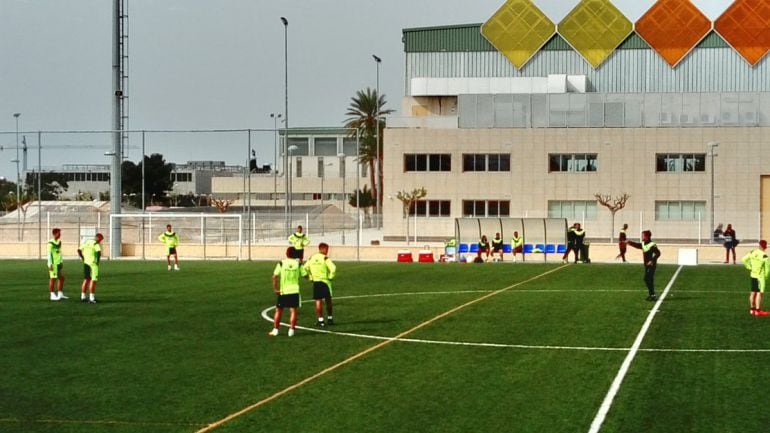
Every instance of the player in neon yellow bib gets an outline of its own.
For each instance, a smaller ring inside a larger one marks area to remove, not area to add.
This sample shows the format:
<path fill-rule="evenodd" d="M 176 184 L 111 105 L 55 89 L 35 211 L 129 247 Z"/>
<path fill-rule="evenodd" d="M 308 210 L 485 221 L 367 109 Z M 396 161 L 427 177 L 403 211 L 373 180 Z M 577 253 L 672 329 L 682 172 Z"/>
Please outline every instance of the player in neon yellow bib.
<path fill-rule="evenodd" d="M 286 258 L 280 261 L 276 266 L 273 273 L 272 280 L 273 290 L 277 296 L 273 330 L 269 332 L 268 336 L 278 336 L 282 313 L 284 308 L 289 308 L 291 313 L 290 320 L 290 328 L 288 332 L 289 337 L 294 335 L 298 316 L 297 312 L 301 302 L 299 281 L 301 276 L 307 276 L 305 268 L 301 266 L 298 259 L 293 258 L 296 252 L 292 246 L 286 249 Z"/>
<path fill-rule="evenodd" d="M 316 326 L 322 327 L 333 324 L 332 287 L 332 280 L 336 275 L 336 265 L 328 256 L 329 245 L 325 243 L 319 243 L 319 252 L 310 257 L 303 267 L 307 272 L 309 279 L 314 282 L 313 296 L 315 303 L 315 307 L 317 318 Z M 325 303 L 327 316 L 325 322 L 323 314 L 323 303 Z"/>
<path fill-rule="evenodd" d="M 177 249 L 178 244 L 179 246 L 179 238 L 177 234 L 173 231 L 171 223 L 166 226 L 166 232 L 159 235 L 158 240 L 166 245 L 167 251 L 167 262 L 168 270 L 171 270 L 171 257 L 173 254 L 174 260 L 174 270 L 179 271 Z"/>
<path fill-rule="evenodd" d="M 62 243 L 61 238 L 61 230 L 55 227 L 52 231 L 53 238 L 48 241 L 47 248 L 47 266 L 49 274 L 49 294 L 51 301 L 57 301 L 68 298 L 63 293 L 64 278 L 63 269 L 63 262 L 61 249 Z M 58 279 L 58 294 L 56 290 L 57 284 Z"/>
<path fill-rule="evenodd" d="M 99 276 L 99 266 L 101 255 L 101 244 L 103 237 L 102 233 L 97 233 L 94 239 L 90 239 L 84 242 L 77 251 L 84 264 L 84 280 L 81 287 L 81 303 L 87 300 L 91 303 L 96 303 L 95 294 L 95 289 Z M 88 293 L 88 299 L 85 298 Z"/>

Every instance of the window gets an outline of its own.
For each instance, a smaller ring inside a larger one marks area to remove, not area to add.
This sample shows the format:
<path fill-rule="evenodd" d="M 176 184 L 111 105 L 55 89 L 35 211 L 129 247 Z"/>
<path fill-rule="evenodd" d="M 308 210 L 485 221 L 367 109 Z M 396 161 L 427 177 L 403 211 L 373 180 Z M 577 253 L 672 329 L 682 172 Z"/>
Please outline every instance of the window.
<path fill-rule="evenodd" d="M 697 221 L 701 219 L 701 216 L 705 215 L 706 209 L 706 201 L 656 201 L 655 206 L 655 219 L 662 221 Z"/>
<path fill-rule="evenodd" d="M 705 163 L 706 153 L 701 154 L 656 154 L 656 172 L 705 172 Z"/>
<path fill-rule="evenodd" d="M 451 154 L 404 154 L 404 172 L 444 172 L 451 171 Z"/>
<path fill-rule="evenodd" d="M 450 201 L 446 200 L 418 200 L 410 206 L 409 214 L 412 216 L 425 217 L 450 217 Z"/>
<path fill-rule="evenodd" d="M 338 154 L 337 149 L 337 138 L 322 137 L 324 138 L 314 138 L 314 154 L 318 156 L 335 156 Z"/>
<path fill-rule="evenodd" d="M 172 172 L 171 175 L 171 180 L 174 182 L 191 182 L 192 180 L 192 173 L 180 173 Z"/>
<path fill-rule="evenodd" d="M 463 201 L 463 217 L 506 217 L 510 216 L 510 201 L 497 201 L 491 200 L 487 201 L 483 200 L 471 200 L 467 201 Z"/>
<path fill-rule="evenodd" d="M 548 201 L 548 218 L 566 218 L 569 220 L 579 219 L 592 220 L 597 220 L 597 205 L 595 200 L 587 201 L 564 201 L 555 200 L 551 201 Z"/>
<path fill-rule="evenodd" d="M 309 139 L 306 137 L 293 137 L 289 136 L 288 144 L 290 149 L 292 146 L 296 146 L 298 149 L 290 151 L 290 155 L 295 156 L 305 156 L 309 155 L 309 147 L 308 143 Z"/>
<path fill-rule="evenodd" d="M 492 172 L 510 172 L 510 154 L 463 154 L 463 172 L 481 172 L 485 171 Z"/>
<path fill-rule="evenodd" d="M 302 177 L 302 158 L 298 157 L 297 156 L 294 171 L 294 177 L 298 178 Z"/>
<path fill-rule="evenodd" d="M 549 154 L 549 172 L 596 172 L 598 167 L 598 162 L 597 154 Z"/>

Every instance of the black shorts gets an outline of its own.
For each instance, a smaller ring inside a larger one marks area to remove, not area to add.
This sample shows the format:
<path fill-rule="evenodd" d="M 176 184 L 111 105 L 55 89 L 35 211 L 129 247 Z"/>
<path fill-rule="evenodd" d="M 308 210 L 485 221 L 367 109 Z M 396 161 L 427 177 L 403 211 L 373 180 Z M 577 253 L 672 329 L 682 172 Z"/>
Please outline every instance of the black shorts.
<path fill-rule="evenodd" d="M 175 255 L 177 254 L 176 247 L 170 247 L 169 249 L 168 247 L 168 251 L 167 255 Z"/>
<path fill-rule="evenodd" d="M 759 284 L 759 280 L 755 278 L 751 278 L 751 292 L 760 292 Z"/>
<path fill-rule="evenodd" d="M 277 296 L 276 307 L 279 308 L 295 308 L 299 307 L 300 296 L 297 292 L 297 294 L 279 295 Z"/>
<path fill-rule="evenodd" d="M 502 251 L 502 245 L 493 245 L 492 250 L 494 252 L 498 252 Z"/>
<path fill-rule="evenodd" d="M 331 298 L 331 292 L 328 286 L 325 282 L 317 281 L 313 283 L 313 298 L 316 300 Z"/>
<path fill-rule="evenodd" d="M 291 258 L 302 260 L 304 260 L 304 249 L 295 249 L 292 257 Z"/>

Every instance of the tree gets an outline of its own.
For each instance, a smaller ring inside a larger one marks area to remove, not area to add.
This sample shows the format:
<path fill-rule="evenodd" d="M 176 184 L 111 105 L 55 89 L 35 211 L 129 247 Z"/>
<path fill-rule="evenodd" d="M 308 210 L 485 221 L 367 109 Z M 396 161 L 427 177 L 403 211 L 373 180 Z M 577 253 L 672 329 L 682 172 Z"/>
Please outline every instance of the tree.
<path fill-rule="evenodd" d="M 40 181 L 41 186 L 40 191 L 40 200 L 59 200 L 62 193 L 66 191 L 68 187 L 67 175 L 63 173 L 50 172 L 41 174 Z M 29 191 L 33 191 L 37 192 L 37 175 L 32 173 L 27 173 L 25 181 L 25 188 Z"/>
<path fill-rule="evenodd" d="M 626 206 L 627 201 L 631 198 L 628 193 L 624 193 L 620 196 L 615 197 L 613 198 L 610 194 L 604 195 L 597 193 L 593 195 L 599 203 L 607 208 L 611 213 L 611 225 L 610 242 L 614 242 L 614 232 L 615 214 Z"/>
<path fill-rule="evenodd" d="M 173 182 L 171 178 L 171 173 L 173 170 L 173 165 L 164 160 L 163 155 L 155 153 L 149 156 L 145 156 L 142 163 L 135 164 L 131 161 L 124 161 L 121 166 L 122 174 L 122 193 L 127 194 L 133 205 L 137 206 L 141 203 L 142 197 L 142 184 L 141 180 L 142 168 L 142 164 L 146 164 L 144 176 L 145 178 L 145 193 L 146 197 L 164 198 L 173 188 Z"/>
<path fill-rule="evenodd" d="M 414 206 L 416 201 L 423 198 L 427 195 L 427 191 L 424 187 L 420 187 L 409 192 L 405 191 L 399 191 L 397 194 L 397 198 L 402 202 L 403 206 L 403 213 L 406 220 L 406 237 L 407 245 L 409 242 L 409 216 Z"/>
<path fill-rule="evenodd" d="M 354 207 L 363 209 L 366 221 L 367 227 L 371 227 L 371 209 L 375 204 L 374 197 L 371 190 L 369 190 L 368 186 L 364 185 L 363 189 L 354 191 L 349 200 L 349 205 Z"/>
<path fill-rule="evenodd" d="M 15 196 L 16 184 L 12 182 L 5 179 L 0 179 L 0 202 L 5 212 L 12 211 L 15 207 Z"/>
<path fill-rule="evenodd" d="M 370 182 L 372 186 L 372 195 L 382 203 L 382 192 L 377 190 L 377 184 L 375 180 L 375 161 L 380 168 L 378 183 L 382 185 L 383 175 L 382 176 L 383 131 L 385 127 L 385 122 L 380 116 L 391 114 L 393 110 L 384 108 L 386 100 L 384 95 L 378 95 L 377 91 L 367 87 L 367 89 L 357 91 L 356 96 L 351 98 L 351 102 L 345 116 L 350 116 L 345 122 L 345 127 L 350 129 L 350 137 L 355 137 L 357 132 L 359 133 L 360 145 L 359 163 L 369 165 Z M 379 136 L 380 143 L 378 155 L 377 136 Z M 377 117 L 378 112 L 380 117 L 379 123 Z M 379 127 L 379 135 L 376 132 Z"/>
<path fill-rule="evenodd" d="M 213 198 L 212 196 L 211 200 L 220 213 L 226 213 L 233 202 L 233 200 L 221 199 Z"/>

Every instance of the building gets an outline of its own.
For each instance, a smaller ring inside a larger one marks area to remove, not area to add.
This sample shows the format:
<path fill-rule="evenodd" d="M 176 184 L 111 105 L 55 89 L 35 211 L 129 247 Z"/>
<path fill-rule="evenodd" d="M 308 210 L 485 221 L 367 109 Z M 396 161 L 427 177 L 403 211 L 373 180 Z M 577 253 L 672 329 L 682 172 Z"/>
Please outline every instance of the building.
<path fill-rule="evenodd" d="M 770 65 L 762 41 L 742 40 L 730 32 L 744 24 L 725 26 L 736 15 L 733 6 L 713 24 L 689 2 L 682 10 L 694 17 L 681 32 L 683 19 L 678 10 L 652 10 L 632 24 L 606 0 L 584 0 L 558 25 L 549 22 L 530 1 L 510 0 L 485 24 L 404 29 L 405 91 L 400 117 L 390 117 L 384 135 L 384 238 L 403 240 L 407 225 L 397 193 L 424 186 L 429 194 L 409 211 L 418 218 L 420 239 L 442 239 L 454 232 L 455 217 L 561 217 L 583 223 L 592 239 L 608 239 L 621 223 L 630 223 L 632 233 L 649 228 L 659 240 L 708 241 L 716 223 L 733 223 L 741 239 L 770 238 Z M 595 195 L 631 195 L 627 205 L 614 216 L 596 201 Z M 579 33 L 579 28 L 607 28 L 601 41 Z M 592 15 L 586 4 L 603 13 Z M 668 21 L 650 22 L 663 15 Z M 673 2 L 658 2 L 655 9 Z"/>

